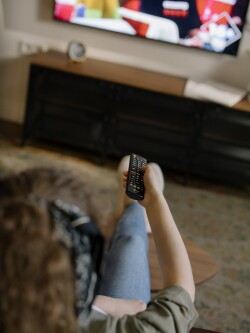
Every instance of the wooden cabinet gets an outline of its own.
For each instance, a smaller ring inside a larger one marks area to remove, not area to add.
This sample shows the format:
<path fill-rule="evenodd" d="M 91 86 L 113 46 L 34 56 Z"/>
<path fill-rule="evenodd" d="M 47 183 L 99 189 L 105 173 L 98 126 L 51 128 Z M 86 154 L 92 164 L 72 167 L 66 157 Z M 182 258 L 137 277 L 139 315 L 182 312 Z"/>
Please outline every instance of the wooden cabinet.
<path fill-rule="evenodd" d="M 35 57 L 31 64 L 23 137 L 23 143 L 32 138 L 49 140 L 55 143 L 66 144 L 83 149 L 87 149 L 98 154 L 103 157 L 108 156 L 120 157 L 133 152 L 143 155 L 149 160 L 158 162 L 163 167 L 181 172 L 185 175 L 196 175 L 241 185 L 249 186 L 250 182 L 250 106 L 245 102 L 236 109 L 224 107 L 217 104 L 195 100 L 183 97 L 183 91 L 186 80 L 165 75 L 114 64 L 92 59 L 88 59 L 85 64 L 71 64 L 63 54 L 50 52 Z"/>

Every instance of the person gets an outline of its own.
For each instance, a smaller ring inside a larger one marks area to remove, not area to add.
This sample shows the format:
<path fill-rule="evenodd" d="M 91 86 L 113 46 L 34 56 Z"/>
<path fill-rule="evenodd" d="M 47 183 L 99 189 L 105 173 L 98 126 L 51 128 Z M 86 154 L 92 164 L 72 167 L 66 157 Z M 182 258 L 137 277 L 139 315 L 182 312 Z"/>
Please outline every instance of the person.
<path fill-rule="evenodd" d="M 124 190 L 127 179 L 128 155 L 121 160 L 118 171 L 120 185 L 118 210 L 119 220 L 105 257 L 104 265 L 100 279 L 95 285 L 96 293 L 90 293 L 89 289 L 93 291 L 93 284 L 88 290 L 88 300 L 92 297 L 88 314 L 83 316 L 83 302 L 77 291 L 91 279 L 85 277 L 88 272 L 89 256 L 85 253 L 76 253 L 81 239 L 69 227 L 69 222 L 62 222 L 69 213 L 69 207 L 61 202 L 49 203 L 36 197 L 19 198 L 1 203 L 0 208 L 0 266 L 1 271 L 0 282 L 0 329 L 2 333 L 57 332 L 63 333 L 80 332 L 114 332 L 118 333 L 131 332 L 188 332 L 198 318 L 194 305 L 195 289 L 191 267 L 187 252 L 162 191 L 163 187 L 163 175 L 159 165 L 152 163 L 143 168 L 144 175 L 145 197 L 140 203 L 127 197 Z M 152 230 L 163 278 L 163 289 L 151 298 L 149 270 L 147 258 L 148 240 L 145 224 L 149 221 Z M 81 257 L 85 259 L 80 263 L 72 262 L 72 257 Z M 77 210 L 74 206 L 73 213 L 77 214 Z"/>

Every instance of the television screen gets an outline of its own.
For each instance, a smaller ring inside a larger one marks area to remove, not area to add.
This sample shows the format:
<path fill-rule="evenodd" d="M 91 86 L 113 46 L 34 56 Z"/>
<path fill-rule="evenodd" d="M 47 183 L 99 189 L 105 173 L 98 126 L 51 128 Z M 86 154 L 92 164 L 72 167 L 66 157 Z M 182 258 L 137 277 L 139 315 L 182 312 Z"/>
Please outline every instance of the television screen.
<path fill-rule="evenodd" d="M 192 0 L 184 1 L 174 0 L 170 1 L 158 0 L 54 0 L 54 18 L 61 21 L 65 21 L 74 24 L 102 29 L 128 35 L 137 36 L 147 39 L 154 40 L 197 48 L 218 53 L 236 55 L 238 50 L 249 4 L 249 0 Z"/>

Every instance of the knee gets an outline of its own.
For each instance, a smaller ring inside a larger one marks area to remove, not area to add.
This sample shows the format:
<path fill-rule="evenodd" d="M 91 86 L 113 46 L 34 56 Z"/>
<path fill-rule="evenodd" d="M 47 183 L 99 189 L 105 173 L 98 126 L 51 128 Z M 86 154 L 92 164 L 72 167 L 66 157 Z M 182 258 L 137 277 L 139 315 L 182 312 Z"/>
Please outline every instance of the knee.
<path fill-rule="evenodd" d="M 147 249 L 147 239 L 144 239 L 144 237 L 136 234 L 131 235 L 131 234 L 126 235 L 126 234 L 119 237 L 119 241 L 126 245 L 127 246 L 129 246 L 135 249 L 138 249 L 142 247 L 142 246 L 146 246 Z"/>

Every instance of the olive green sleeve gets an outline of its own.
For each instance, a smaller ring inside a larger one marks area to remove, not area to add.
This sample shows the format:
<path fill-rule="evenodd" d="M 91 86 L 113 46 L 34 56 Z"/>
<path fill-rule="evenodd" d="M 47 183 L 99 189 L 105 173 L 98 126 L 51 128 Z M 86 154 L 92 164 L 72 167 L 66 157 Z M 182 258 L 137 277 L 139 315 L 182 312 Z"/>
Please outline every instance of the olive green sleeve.
<path fill-rule="evenodd" d="M 142 332 L 153 333 L 159 332 L 160 333 L 187 333 L 194 324 L 198 316 L 192 301 L 189 295 L 182 287 L 177 286 L 173 286 L 162 290 L 153 297 L 145 311 L 133 316 L 124 316 L 120 318 L 108 315 L 106 316 L 92 310 L 91 321 L 89 327 L 89 333 L 95 333 L 99 332 L 106 333 L 138 333 Z"/>

